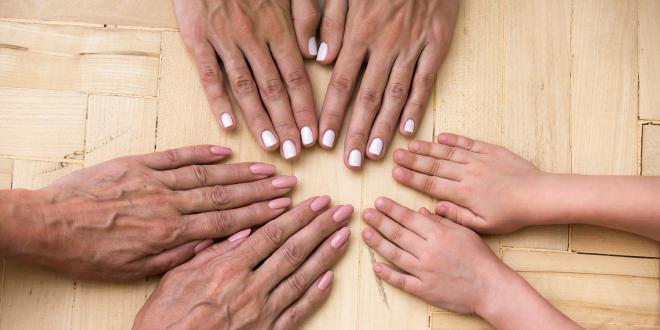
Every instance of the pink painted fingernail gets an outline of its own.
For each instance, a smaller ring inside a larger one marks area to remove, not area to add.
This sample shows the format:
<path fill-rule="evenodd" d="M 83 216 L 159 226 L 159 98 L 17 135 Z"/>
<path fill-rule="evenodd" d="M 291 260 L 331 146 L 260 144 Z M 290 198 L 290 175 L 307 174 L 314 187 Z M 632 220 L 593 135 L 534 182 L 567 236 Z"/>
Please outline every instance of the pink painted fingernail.
<path fill-rule="evenodd" d="M 217 155 L 221 155 L 225 156 L 231 154 L 231 149 L 225 147 L 217 146 L 211 146 L 209 150 L 210 150 L 211 153 Z"/>
<path fill-rule="evenodd" d="M 326 290 L 329 286 L 331 283 L 333 279 L 333 272 L 331 271 L 327 271 L 322 277 L 317 286 L 320 290 Z"/>
<path fill-rule="evenodd" d="M 250 172 L 257 175 L 271 175 L 275 173 L 276 169 L 274 165 L 263 163 L 255 163 L 257 164 L 252 164 L 249 168 Z"/>
<path fill-rule="evenodd" d="M 270 209 L 282 209 L 288 207 L 291 203 L 291 199 L 289 198 L 279 198 L 277 199 L 271 200 L 268 205 Z"/>
<path fill-rule="evenodd" d="M 375 263 L 373 268 L 376 273 L 378 273 L 382 272 L 383 268 L 381 264 L 377 263 Z"/>
<path fill-rule="evenodd" d="M 273 187 L 278 188 L 290 188 L 294 186 L 297 182 L 297 178 L 294 176 L 284 176 L 276 178 L 272 181 L 272 183 Z"/>
<path fill-rule="evenodd" d="M 329 196 L 325 195 L 324 196 L 320 196 L 315 199 L 310 205 L 310 207 L 314 212 L 318 212 L 323 209 L 329 204 L 331 200 Z"/>
<path fill-rule="evenodd" d="M 204 240 L 198 243 L 194 248 L 194 253 L 195 255 L 200 253 L 200 252 L 204 250 L 213 244 L 213 240 L 209 239 L 208 240 Z"/>
<path fill-rule="evenodd" d="M 350 234 L 350 230 L 346 227 L 343 227 L 338 231 L 332 239 L 330 243 L 332 247 L 337 249 L 344 245 L 344 244 L 347 240 Z"/>
<path fill-rule="evenodd" d="M 373 233 L 370 229 L 366 229 L 364 230 L 363 231 L 363 238 L 368 241 L 373 237 Z"/>
<path fill-rule="evenodd" d="M 249 228 L 238 232 L 232 235 L 228 238 L 228 241 L 232 243 L 243 239 L 250 235 L 251 231 L 251 229 Z"/>
<path fill-rule="evenodd" d="M 334 221 L 339 223 L 344 221 L 353 213 L 354 209 L 352 205 L 349 204 L 341 206 L 338 210 L 337 209 L 333 215 L 333 219 Z"/>

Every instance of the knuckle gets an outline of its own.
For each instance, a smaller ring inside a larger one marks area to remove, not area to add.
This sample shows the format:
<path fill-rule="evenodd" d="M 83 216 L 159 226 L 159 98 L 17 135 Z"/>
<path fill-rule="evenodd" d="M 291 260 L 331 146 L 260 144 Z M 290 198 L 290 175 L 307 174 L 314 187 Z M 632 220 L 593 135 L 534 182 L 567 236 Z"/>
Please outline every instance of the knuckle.
<path fill-rule="evenodd" d="M 354 132 L 350 132 L 348 136 L 349 138 L 349 140 L 354 141 L 360 144 L 361 145 L 365 144 L 368 138 L 368 136 L 363 132 L 356 131 Z"/>
<path fill-rule="evenodd" d="M 435 83 L 435 75 L 427 73 L 423 74 L 421 74 L 418 78 L 418 84 L 422 89 L 425 93 L 432 90 Z"/>
<path fill-rule="evenodd" d="M 424 179 L 423 186 L 423 191 L 430 192 L 434 191 L 435 187 L 435 180 L 431 177 L 427 177 Z"/>
<path fill-rule="evenodd" d="M 376 90 L 372 88 L 365 88 L 361 90 L 360 100 L 362 104 L 370 108 L 376 107 L 380 102 L 381 101 L 381 97 L 380 93 Z"/>
<path fill-rule="evenodd" d="M 263 92 L 265 97 L 271 99 L 276 99 L 282 97 L 284 93 L 284 88 L 281 80 L 277 78 L 272 78 L 274 79 L 269 79 L 265 81 L 264 86 L 264 90 Z"/>
<path fill-rule="evenodd" d="M 402 254 L 400 250 L 395 250 L 391 253 L 390 257 L 390 261 L 395 264 L 397 264 L 401 261 L 402 257 Z"/>
<path fill-rule="evenodd" d="M 214 83 L 218 81 L 220 74 L 219 70 L 215 65 L 207 63 L 200 65 L 199 72 L 202 82 L 206 84 L 210 83 Z"/>
<path fill-rule="evenodd" d="M 262 126 L 268 126 L 270 122 L 270 118 L 267 116 L 265 112 L 261 111 L 244 111 L 245 114 L 247 121 L 248 119 L 248 123 L 251 123 Z"/>
<path fill-rule="evenodd" d="M 195 165 L 191 166 L 193 174 L 198 185 L 201 186 L 206 186 L 208 183 L 208 171 L 206 167 L 198 165 Z"/>
<path fill-rule="evenodd" d="M 467 150 L 472 150 L 474 146 L 475 142 L 473 139 L 465 137 L 465 145 Z"/>
<path fill-rule="evenodd" d="M 342 24 L 331 17 L 327 16 L 328 15 L 323 15 L 321 18 L 321 29 L 330 30 L 330 31 L 338 29 Z"/>
<path fill-rule="evenodd" d="M 175 163 L 177 162 L 179 158 L 178 151 L 174 149 L 169 149 L 163 152 L 165 156 L 170 162 Z"/>
<path fill-rule="evenodd" d="M 392 241 L 397 242 L 401 242 L 403 238 L 404 234 L 403 228 L 400 226 L 398 226 L 394 228 L 391 234 L 391 237 Z"/>
<path fill-rule="evenodd" d="M 288 87 L 292 89 L 298 89 L 302 86 L 308 85 L 309 84 L 309 80 L 307 74 L 302 71 L 294 71 L 286 75 L 285 81 Z"/>
<path fill-rule="evenodd" d="M 274 246 L 278 246 L 282 244 L 284 238 L 284 234 L 282 228 L 275 224 L 271 225 L 268 225 L 264 227 L 263 226 L 264 234 L 265 238 Z"/>
<path fill-rule="evenodd" d="M 293 132 L 294 130 L 294 124 L 288 121 L 282 121 L 284 122 L 279 122 L 274 125 L 274 128 L 279 132 Z"/>
<path fill-rule="evenodd" d="M 293 288 L 295 291 L 299 292 L 303 292 L 308 287 L 306 278 L 301 274 L 299 273 L 294 273 L 289 277 L 288 282 L 289 286 Z"/>
<path fill-rule="evenodd" d="M 212 221 L 214 226 L 217 233 L 223 234 L 227 234 L 232 233 L 233 225 L 233 220 L 229 214 L 225 212 L 220 211 L 215 213 Z"/>
<path fill-rule="evenodd" d="M 332 78 L 331 84 L 332 88 L 339 92 L 343 94 L 350 93 L 353 89 L 353 82 L 348 78 L 344 76 L 340 75 Z"/>
<path fill-rule="evenodd" d="M 431 173 L 436 176 L 440 176 L 440 172 L 441 164 L 440 162 L 436 160 L 437 161 L 433 161 L 431 167 Z"/>
<path fill-rule="evenodd" d="M 254 92 L 255 90 L 255 83 L 251 76 L 247 73 L 243 72 L 235 75 L 232 79 L 232 87 L 238 94 L 243 95 Z"/>
<path fill-rule="evenodd" d="M 404 290 L 407 290 L 407 282 L 405 277 L 401 276 L 400 276 L 395 279 L 395 285 Z"/>
<path fill-rule="evenodd" d="M 454 157 L 456 153 L 457 149 L 456 147 L 450 147 L 447 152 L 445 159 L 449 160 L 453 160 Z"/>
<path fill-rule="evenodd" d="M 388 95 L 393 99 L 397 100 L 398 101 L 405 99 L 407 97 L 408 91 L 407 87 L 403 83 L 397 82 L 396 82 L 392 84 L 392 85 L 389 89 Z"/>
<path fill-rule="evenodd" d="M 407 106 L 413 113 L 423 113 L 424 111 L 425 105 L 413 100 L 409 100 Z"/>
<path fill-rule="evenodd" d="M 210 189 L 209 192 L 210 195 L 209 198 L 214 205 L 218 206 L 222 206 L 230 203 L 231 199 L 225 187 L 221 186 L 215 186 Z"/>
<path fill-rule="evenodd" d="M 296 244 L 289 244 L 283 248 L 283 252 L 282 252 L 284 257 L 290 264 L 297 265 L 303 262 L 305 258 L 305 255 L 301 248 Z"/>

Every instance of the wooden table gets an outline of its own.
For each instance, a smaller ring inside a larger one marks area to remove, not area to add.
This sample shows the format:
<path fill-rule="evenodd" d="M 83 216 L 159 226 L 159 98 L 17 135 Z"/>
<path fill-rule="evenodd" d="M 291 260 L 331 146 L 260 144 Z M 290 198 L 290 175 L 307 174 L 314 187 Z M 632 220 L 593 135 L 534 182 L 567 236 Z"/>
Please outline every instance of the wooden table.
<path fill-rule="evenodd" d="M 235 160 L 262 160 L 276 163 L 280 173 L 297 175 L 300 183 L 292 195 L 298 201 L 313 194 L 329 193 L 336 202 L 355 204 L 357 211 L 371 205 L 378 195 L 387 195 L 413 207 L 433 205 L 430 199 L 399 186 L 390 178 L 391 156 L 379 163 L 368 162 L 363 173 L 352 173 L 342 166 L 342 147 L 330 152 L 319 149 L 307 150 L 295 164 L 281 161 L 277 155 L 261 153 L 241 120 L 238 133 L 222 134 L 210 114 L 193 66 L 180 40 L 170 0 L 113 1 L 109 0 L 3 0 L 0 4 L 0 188 L 39 188 L 69 172 L 119 156 L 199 143 L 220 143 L 235 149 Z M 468 0 L 463 2 L 452 49 L 437 79 L 434 96 L 417 137 L 428 140 L 441 131 L 453 131 L 507 146 L 547 171 L 660 176 L 660 0 Z M 587 328 L 660 328 L 659 244 L 630 234 L 592 227 L 557 225 L 525 229 L 515 234 L 487 237 L 487 242 L 509 266 L 518 271 L 552 303 Z M 129 328 L 135 313 L 156 284 L 156 277 L 122 285 L 78 280 L 6 259 L 0 271 L 0 329 L 56 329 Z M 336 286 L 329 302 L 307 323 L 307 329 L 460 329 L 488 327 L 482 320 L 441 311 L 376 280 L 370 268 L 377 256 L 358 239 L 361 223 L 356 215 L 351 224 L 353 235 L 350 250 L 336 270 Z M 318 105 L 321 101 L 332 69 L 309 63 Z M 397 136 L 393 146 L 404 147 L 408 141 Z"/>

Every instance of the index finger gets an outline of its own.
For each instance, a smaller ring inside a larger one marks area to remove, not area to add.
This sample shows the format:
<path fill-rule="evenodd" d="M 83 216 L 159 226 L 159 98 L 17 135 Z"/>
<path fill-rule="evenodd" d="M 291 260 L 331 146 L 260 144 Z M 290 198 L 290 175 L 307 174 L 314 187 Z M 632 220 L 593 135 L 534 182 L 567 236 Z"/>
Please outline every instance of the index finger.
<path fill-rule="evenodd" d="M 142 164 L 155 170 L 165 170 L 176 169 L 185 166 L 200 164 L 209 164 L 220 161 L 230 155 L 231 151 L 229 148 L 212 145 L 197 145 L 173 149 L 147 154 L 135 156 L 129 156 L 129 158 L 135 159 Z"/>

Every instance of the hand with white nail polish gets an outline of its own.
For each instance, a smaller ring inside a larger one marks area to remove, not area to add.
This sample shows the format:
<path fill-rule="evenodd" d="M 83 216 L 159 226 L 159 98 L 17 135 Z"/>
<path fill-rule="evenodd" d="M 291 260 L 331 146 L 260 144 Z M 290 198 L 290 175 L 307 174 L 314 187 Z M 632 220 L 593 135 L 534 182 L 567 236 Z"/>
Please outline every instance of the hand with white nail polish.
<path fill-rule="evenodd" d="M 320 12 L 313 0 L 269 0 L 265 1 L 221 0 L 174 0 L 175 10 L 183 41 L 196 64 L 211 110 L 221 126 L 226 129 L 234 129 L 237 123 L 223 80 L 227 78 L 231 89 L 252 134 L 264 150 L 273 151 L 289 140 L 288 148 L 280 148 L 281 156 L 286 159 L 295 159 L 304 147 L 313 146 L 318 136 L 317 116 L 310 81 L 303 62 L 303 57 L 314 58 L 317 54 L 317 44 L 314 32 L 320 18 Z M 219 64 L 218 58 L 223 65 L 224 73 Z"/>
<path fill-rule="evenodd" d="M 173 328 L 196 329 L 267 329 L 282 330 L 296 328 L 329 297 L 333 276 L 332 268 L 348 248 L 350 230 L 346 226 L 353 212 L 353 206 L 347 205 L 330 207 L 330 197 L 320 196 L 303 202 L 248 236 L 249 232 L 235 235 L 227 241 L 211 246 L 190 261 L 168 272 L 138 314 L 133 329 L 165 329 Z"/>
<path fill-rule="evenodd" d="M 221 239 L 248 228 L 262 225 L 282 214 L 292 201 L 284 197 L 296 183 L 296 177 L 272 177 L 276 170 L 273 165 L 262 163 L 219 163 L 231 154 L 231 150 L 220 146 L 199 145 L 142 155 L 119 158 L 69 174 L 45 188 L 38 190 L 0 190 L 0 257 L 10 257 L 60 270 L 77 277 L 118 280 L 132 279 L 163 273 L 185 262 L 212 244 L 214 239 Z"/>
<path fill-rule="evenodd" d="M 328 0 L 324 9 L 321 26 L 321 42 L 316 59 L 324 64 L 336 62 L 324 100 L 320 121 L 319 134 L 323 136 L 321 145 L 326 148 L 334 147 L 334 139 L 330 139 L 325 143 L 325 133 L 339 134 L 352 97 L 357 94 L 344 145 L 344 162 L 350 169 L 359 169 L 363 164 L 363 157 L 375 160 L 381 159 L 385 154 L 396 130 L 404 136 L 412 136 L 419 127 L 431 95 L 439 67 L 449 48 L 458 11 L 458 0 L 411 0 L 407 1 L 349 0 Z M 366 60 L 366 69 L 359 85 L 359 74 Z M 356 160 L 359 153 L 360 161 Z"/>

